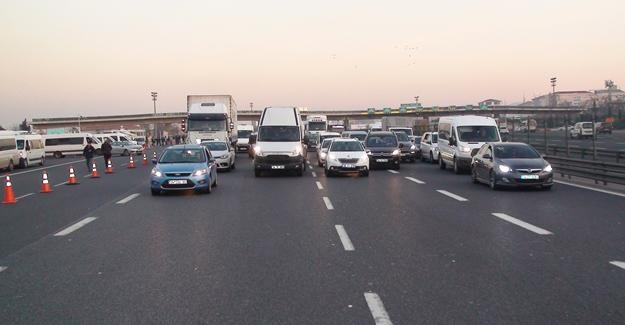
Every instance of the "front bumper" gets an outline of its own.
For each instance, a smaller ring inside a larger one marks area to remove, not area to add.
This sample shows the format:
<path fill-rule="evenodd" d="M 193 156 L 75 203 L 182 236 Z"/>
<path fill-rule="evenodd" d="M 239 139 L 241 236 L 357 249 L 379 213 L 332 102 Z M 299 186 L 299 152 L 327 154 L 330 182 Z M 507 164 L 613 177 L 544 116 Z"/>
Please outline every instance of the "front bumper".
<path fill-rule="evenodd" d="M 419 151 L 413 150 L 409 150 L 407 151 L 403 151 L 401 152 L 401 156 L 402 160 L 407 160 L 416 159 L 417 157 L 417 152 Z"/>
<path fill-rule="evenodd" d="M 228 169 L 231 167 L 230 158 L 218 158 L 215 160 L 218 169 Z"/>
<path fill-rule="evenodd" d="M 538 175 L 539 179 L 522 179 L 521 176 L 526 174 L 516 172 L 512 172 L 508 173 L 496 173 L 497 185 L 503 186 L 516 187 L 522 187 L 545 186 L 549 186 L 553 185 L 553 172 L 542 172 L 533 175 Z"/>
<path fill-rule="evenodd" d="M 354 163 L 352 167 L 346 167 L 345 165 L 341 164 L 338 164 L 334 165 L 328 165 L 328 170 L 335 173 L 356 173 L 365 172 L 369 170 L 369 167 L 365 164 L 355 164 Z"/>
<path fill-rule="evenodd" d="M 371 168 L 379 166 L 398 166 L 400 163 L 401 156 L 400 155 L 392 156 L 394 155 L 389 155 L 371 154 L 373 155 L 369 155 L 369 160 Z"/>
<path fill-rule="evenodd" d="M 257 170 L 295 170 L 304 168 L 305 158 L 302 156 L 297 156 L 293 157 L 286 155 L 269 155 L 265 156 L 254 156 L 254 168 Z"/>
<path fill-rule="evenodd" d="M 210 176 L 207 174 L 200 176 L 174 177 L 164 176 L 160 177 L 152 176 L 150 181 L 151 189 L 154 190 L 168 191 L 193 190 L 199 191 L 202 190 L 207 190 L 211 181 Z M 169 184 L 169 180 L 185 180 L 187 184 Z"/>

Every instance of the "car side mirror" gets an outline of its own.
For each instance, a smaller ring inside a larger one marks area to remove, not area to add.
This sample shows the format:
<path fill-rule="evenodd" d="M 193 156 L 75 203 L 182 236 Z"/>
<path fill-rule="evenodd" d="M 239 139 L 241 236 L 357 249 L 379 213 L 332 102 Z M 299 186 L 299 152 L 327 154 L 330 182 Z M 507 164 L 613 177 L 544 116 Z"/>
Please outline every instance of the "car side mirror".
<path fill-rule="evenodd" d="M 492 160 L 492 159 L 491 155 L 487 154 L 484 154 L 482 157 L 483 159 Z"/>

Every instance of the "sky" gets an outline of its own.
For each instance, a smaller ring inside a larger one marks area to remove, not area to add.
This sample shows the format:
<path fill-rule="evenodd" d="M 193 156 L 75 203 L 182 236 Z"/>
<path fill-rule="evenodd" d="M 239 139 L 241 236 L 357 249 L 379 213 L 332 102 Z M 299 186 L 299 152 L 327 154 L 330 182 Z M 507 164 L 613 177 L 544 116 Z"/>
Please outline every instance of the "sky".
<path fill-rule="evenodd" d="M 62 0 L 46 1 L 0 0 L 0 125 L 16 124 L 26 118 L 152 113 L 151 91 L 158 91 L 157 111 L 162 112 L 185 111 L 187 94 L 231 94 L 240 108 L 285 105 L 325 109 L 348 109 L 394 107 L 413 101 L 417 95 L 424 106 L 466 105 L 488 98 L 502 99 L 506 103 L 515 103 L 550 91 L 549 78 L 556 75 L 559 90 L 584 90 L 601 88 L 607 78 L 625 87 L 625 1 L 619 0 L 505 0 L 369 1 L 365 0 L 265 1 L 156 1 L 117 1 Z"/>

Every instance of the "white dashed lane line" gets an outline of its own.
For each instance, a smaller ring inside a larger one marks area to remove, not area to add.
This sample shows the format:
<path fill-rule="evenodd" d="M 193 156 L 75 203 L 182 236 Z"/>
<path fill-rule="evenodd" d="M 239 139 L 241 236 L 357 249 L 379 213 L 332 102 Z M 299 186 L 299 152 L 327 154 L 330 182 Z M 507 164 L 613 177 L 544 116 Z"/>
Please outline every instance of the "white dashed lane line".
<path fill-rule="evenodd" d="M 317 176 L 316 172 L 312 172 L 312 176 L 316 178 Z"/>
<path fill-rule="evenodd" d="M 16 200 L 19 200 L 35 194 L 36 193 L 29 193 L 18 197 L 16 197 Z"/>
<path fill-rule="evenodd" d="M 88 217 L 66 228 L 55 234 L 53 235 L 56 236 L 65 236 L 81 228 L 87 224 L 97 219 L 96 217 Z"/>
<path fill-rule="evenodd" d="M 323 197 L 323 200 L 328 210 L 333 210 L 334 208 L 329 198 L 327 197 Z"/>
<path fill-rule="evenodd" d="M 346 231 L 342 225 L 335 225 L 335 227 L 345 251 L 354 251 L 355 249 Z"/>
<path fill-rule="evenodd" d="M 56 187 L 64 185 L 68 183 L 67 181 L 59 184 L 54 185 L 54 187 Z"/>
<path fill-rule="evenodd" d="M 1 272 L 7 269 L 9 267 L 4 266 L 0 266 L 0 272 Z"/>
<path fill-rule="evenodd" d="M 389 172 L 395 174 L 399 174 L 399 171 L 393 170 L 389 170 L 391 169 L 387 170 Z"/>
<path fill-rule="evenodd" d="M 469 200 L 465 198 L 455 194 L 447 191 L 445 190 L 435 190 L 438 192 L 442 194 L 452 198 L 459 201 L 464 202 Z"/>
<path fill-rule="evenodd" d="M 420 184 L 425 184 L 425 182 L 412 177 L 406 177 L 404 178 L 415 183 Z"/>
<path fill-rule="evenodd" d="M 611 261 L 610 264 L 611 264 L 618 267 L 622 269 L 625 269 L 625 262 L 619 261 Z"/>
<path fill-rule="evenodd" d="M 515 218 L 503 213 L 492 213 L 494 216 L 526 229 L 537 234 L 542 235 L 552 235 L 553 233 L 551 232 L 536 226 L 532 225 L 521 220 Z"/>
<path fill-rule="evenodd" d="M 390 318 L 384 307 L 383 303 L 379 296 L 375 293 L 368 292 L 364 294 L 366 301 L 371 313 L 376 325 L 392 325 Z"/>
<path fill-rule="evenodd" d="M 118 204 L 125 204 L 134 199 L 140 195 L 139 193 L 134 193 L 123 199 L 115 203 Z"/>
<path fill-rule="evenodd" d="M 319 190 L 323 190 L 323 185 L 318 181 L 317 180 L 316 184 Z"/>

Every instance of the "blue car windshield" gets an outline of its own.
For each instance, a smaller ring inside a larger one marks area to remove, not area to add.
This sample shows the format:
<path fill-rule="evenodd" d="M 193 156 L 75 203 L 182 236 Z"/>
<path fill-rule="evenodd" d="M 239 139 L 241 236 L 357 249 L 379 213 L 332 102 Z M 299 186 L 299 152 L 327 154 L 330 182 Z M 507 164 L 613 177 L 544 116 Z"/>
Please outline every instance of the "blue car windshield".
<path fill-rule="evenodd" d="M 199 163 L 206 162 L 206 158 L 202 149 L 185 149 L 182 148 L 178 149 L 169 149 L 164 152 L 160 159 L 159 163 Z"/>

